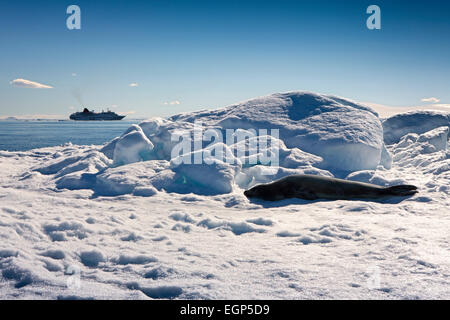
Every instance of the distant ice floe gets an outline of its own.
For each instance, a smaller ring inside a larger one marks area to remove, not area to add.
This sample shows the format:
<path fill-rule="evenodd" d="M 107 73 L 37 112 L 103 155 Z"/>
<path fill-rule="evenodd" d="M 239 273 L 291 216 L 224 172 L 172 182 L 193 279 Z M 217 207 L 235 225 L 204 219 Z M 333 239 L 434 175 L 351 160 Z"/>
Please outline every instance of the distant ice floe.
<path fill-rule="evenodd" d="M 132 126 L 123 134 L 98 149 L 58 157 L 35 169 L 41 173 L 55 175 L 56 185 L 58 189 L 92 189 L 96 195 L 113 196 L 127 194 L 138 196 L 152 196 L 160 191 L 206 195 L 224 194 L 274 180 L 289 175 L 302 173 L 346 177 L 386 185 L 391 183 L 374 175 L 368 177 L 364 172 L 374 172 L 378 169 L 388 170 L 395 164 L 400 166 L 417 165 L 426 154 L 447 151 L 449 115 L 444 113 L 425 111 L 411 112 L 394 116 L 381 122 L 377 114 L 368 107 L 343 98 L 304 92 L 292 92 L 272 95 L 247 101 L 221 109 L 180 114 L 166 119 L 153 118 Z M 203 138 L 197 149 L 192 149 L 200 122 Z M 187 141 L 187 149 L 180 147 L 180 137 Z M 276 166 L 264 160 L 277 158 Z M 277 130 L 277 136 L 270 135 L 271 130 Z M 238 136 L 246 137 L 239 141 Z"/>

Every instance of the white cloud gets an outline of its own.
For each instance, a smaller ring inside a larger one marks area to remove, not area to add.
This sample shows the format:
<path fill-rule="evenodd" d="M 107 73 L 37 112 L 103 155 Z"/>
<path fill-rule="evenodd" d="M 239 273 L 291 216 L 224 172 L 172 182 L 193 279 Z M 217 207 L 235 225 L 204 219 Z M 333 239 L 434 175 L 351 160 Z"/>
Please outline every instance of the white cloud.
<path fill-rule="evenodd" d="M 167 102 L 164 102 L 164 105 L 177 105 L 181 104 L 181 102 L 177 100 L 173 101 Z"/>
<path fill-rule="evenodd" d="M 46 85 L 36 82 L 24 79 L 15 79 L 10 82 L 10 84 L 17 87 L 28 88 L 49 89 L 54 87 L 47 85 Z"/>
<path fill-rule="evenodd" d="M 70 74 L 74 77 L 76 77 L 78 75 L 75 73 Z"/>
<path fill-rule="evenodd" d="M 440 99 L 433 97 L 429 97 L 431 98 L 424 98 L 420 100 L 423 102 L 437 103 L 440 102 Z"/>
<path fill-rule="evenodd" d="M 129 86 L 132 87 L 137 87 L 138 85 L 138 83 L 137 83 L 133 82 L 135 83 L 130 83 Z"/>

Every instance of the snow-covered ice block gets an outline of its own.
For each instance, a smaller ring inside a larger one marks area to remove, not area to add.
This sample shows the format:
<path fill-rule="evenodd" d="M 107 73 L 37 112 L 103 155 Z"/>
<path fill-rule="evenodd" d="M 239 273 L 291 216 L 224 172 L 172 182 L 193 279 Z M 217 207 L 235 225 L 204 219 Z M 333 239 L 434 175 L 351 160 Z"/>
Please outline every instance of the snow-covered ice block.
<path fill-rule="evenodd" d="M 379 174 L 379 171 L 373 170 L 362 170 L 364 171 L 360 171 L 354 172 L 348 175 L 345 179 L 353 181 L 357 181 L 362 182 L 369 183 L 381 186 L 385 186 L 385 187 L 394 185 L 403 184 L 407 184 L 407 181 L 406 181 L 402 179 L 388 179 Z"/>
<path fill-rule="evenodd" d="M 240 162 L 233 164 L 227 163 L 212 157 L 205 160 L 205 163 L 199 164 L 193 164 L 179 163 L 173 160 L 171 162 L 171 169 L 177 174 L 176 183 L 170 191 L 183 192 L 193 192 L 203 194 L 217 194 L 230 193 L 233 189 L 235 175 L 240 171 Z"/>
<path fill-rule="evenodd" d="M 428 111 L 412 111 L 406 113 L 398 114 L 384 120 L 383 122 L 384 140 L 386 144 L 391 144 L 399 142 L 400 138 L 409 133 L 421 134 L 439 127 L 450 125 L 450 112 Z"/>
<path fill-rule="evenodd" d="M 188 164 L 198 164 L 202 163 L 207 164 L 212 164 L 216 160 L 239 166 L 240 168 L 242 165 L 241 160 L 234 155 L 233 151 L 230 147 L 223 143 L 214 143 L 202 149 L 190 152 L 184 153 L 180 152 L 178 156 L 171 158 L 171 163 L 172 167 L 179 164 L 183 163 Z"/>
<path fill-rule="evenodd" d="M 226 129 L 245 130 L 268 130 L 267 134 L 271 134 L 270 130 L 279 129 L 279 138 L 288 149 L 297 148 L 309 153 L 319 156 L 323 159 L 323 166 L 332 169 L 351 171 L 365 169 L 374 169 L 380 163 L 383 140 L 382 126 L 377 114 L 368 107 L 343 98 L 306 92 L 290 92 L 288 93 L 279 93 L 246 101 L 217 110 L 194 112 L 176 115 L 164 120 L 158 118 L 149 120 L 139 124 L 145 134 L 155 145 L 154 153 L 161 159 L 169 160 L 174 143 L 171 139 L 171 134 L 179 130 L 193 130 L 194 124 L 200 122 L 207 128 L 216 128 L 222 131 L 224 137 Z"/>
<path fill-rule="evenodd" d="M 63 168 L 57 173 L 56 177 L 61 177 L 74 172 L 79 172 L 94 173 L 106 168 L 113 163 L 102 153 L 97 151 L 93 151 L 88 153 L 76 162 L 67 166 Z"/>
<path fill-rule="evenodd" d="M 162 160 L 153 160 L 151 161 L 140 162 L 122 166 L 109 168 L 97 176 L 95 188 L 96 193 L 100 195 L 113 196 L 126 194 L 130 194 L 136 192 L 136 195 L 143 196 L 150 196 L 151 190 L 145 189 L 154 187 L 159 188 L 153 184 L 158 181 L 159 173 L 166 171 L 169 166 L 169 162 Z M 166 184 L 171 184 L 170 176 L 166 176 L 162 177 Z"/>
<path fill-rule="evenodd" d="M 76 172 L 69 174 L 65 175 L 60 178 L 55 182 L 58 189 L 78 190 L 83 189 L 91 189 L 95 187 L 96 181 L 95 175 L 87 173 L 81 172 Z"/>
<path fill-rule="evenodd" d="M 143 131 L 141 127 L 140 126 L 136 124 L 132 124 L 120 137 L 122 137 L 126 135 L 131 132 L 135 132 L 136 131 L 141 132 Z"/>
<path fill-rule="evenodd" d="M 220 127 L 224 129 L 278 129 L 280 138 L 288 148 L 298 148 L 302 150 L 323 157 L 325 167 L 349 171 L 376 167 L 380 162 L 382 143 L 382 126 L 377 114 L 370 108 L 342 98 L 305 92 L 290 92 L 275 94 L 265 97 L 250 100 L 218 110 L 197 112 L 173 116 L 169 120 L 190 122 L 201 121 L 207 125 Z"/>
<path fill-rule="evenodd" d="M 383 144 L 382 150 L 381 153 L 380 165 L 384 167 L 386 169 L 391 169 L 393 160 L 392 156 L 388 150 L 387 150 L 385 145 Z"/>
<path fill-rule="evenodd" d="M 104 145 L 99 151 L 106 155 L 105 156 L 112 160 L 113 160 L 114 156 L 114 151 L 117 141 L 121 140 L 120 139 L 120 137 L 117 137 L 112 140 Z"/>
<path fill-rule="evenodd" d="M 409 133 L 405 135 L 400 139 L 400 140 L 394 147 L 396 150 L 409 147 L 412 144 L 416 142 L 419 136 L 418 134 L 414 133 Z"/>
<path fill-rule="evenodd" d="M 449 127 L 445 126 L 444 127 L 440 127 L 432 130 L 420 135 L 418 138 L 417 142 L 426 142 L 432 145 L 436 148 L 436 151 L 442 150 L 446 150 L 447 148 L 448 135 L 449 131 Z"/>
<path fill-rule="evenodd" d="M 140 123 L 139 122 L 139 127 L 141 127 L 146 136 L 150 138 L 152 136 L 158 133 L 161 127 L 166 124 L 170 122 L 169 121 L 163 118 L 158 117 L 154 117 L 154 118 L 149 119 Z"/>
<path fill-rule="evenodd" d="M 128 133 L 123 136 L 116 142 L 113 157 L 115 166 L 138 162 L 141 161 L 150 160 L 152 156 L 153 145 L 151 141 L 147 138 L 140 127 L 137 126 L 132 129 L 136 129 Z"/>
<path fill-rule="evenodd" d="M 59 171 L 64 169 L 69 166 L 81 160 L 84 156 L 81 154 L 76 154 L 78 155 L 73 155 L 62 157 L 58 157 L 49 161 L 44 163 L 44 164 L 33 168 L 33 170 L 40 172 L 40 173 L 49 175 L 58 173 Z"/>
<path fill-rule="evenodd" d="M 280 157 L 279 152 L 283 151 L 288 154 L 289 151 L 281 140 L 269 135 L 258 135 L 247 130 L 237 129 L 232 136 L 236 143 L 230 143 L 230 149 L 233 155 L 235 155 L 239 159 L 243 166 L 251 166 L 259 164 L 272 165 L 278 165 Z"/>
<path fill-rule="evenodd" d="M 323 160 L 321 157 L 303 151 L 297 148 L 292 148 L 294 149 L 280 150 L 280 166 L 287 168 L 296 168 L 301 167 L 308 166 L 321 167 Z"/>
<path fill-rule="evenodd" d="M 403 136 L 398 143 L 391 146 L 394 163 L 399 166 L 404 167 L 415 167 L 426 172 L 441 172 L 441 169 L 445 170 L 450 153 L 447 149 L 449 129 L 447 126 L 442 126 L 428 131 L 419 135 L 415 133 L 409 133 Z"/>
<path fill-rule="evenodd" d="M 61 177 L 68 174 L 76 172 L 96 172 L 111 165 L 111 161 L 102 153 L 96 150 L 90 150 L 86 152 L 75 152 L 65 156 L 59 156 L 37 167 L 32 169 L 43 174 L 57 174 L 57 177 Z"/>

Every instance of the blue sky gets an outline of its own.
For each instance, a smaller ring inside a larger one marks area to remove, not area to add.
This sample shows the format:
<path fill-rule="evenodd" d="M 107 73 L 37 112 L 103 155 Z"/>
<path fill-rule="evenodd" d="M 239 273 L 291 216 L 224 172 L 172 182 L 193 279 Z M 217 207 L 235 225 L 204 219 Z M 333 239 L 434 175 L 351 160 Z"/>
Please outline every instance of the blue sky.
<path fill-rule="evenodd" d="M 223 106 L 246 99 L 281 91 L 304 90 L 338 95 L 360 101 L 396 106 L 430 104 L 420 99 L 435 97 L 442 104 L 450 104 L 450 1 L 322 1 L 250 1 L 246 0 L 174 1 L 10 1 L 2 3 L 0 11 L 0 116 L 25 115 L 67 115 L 82 107 L 75 97 L 79 92 L 85 105 L 97 109 L 111 107 L 118 112 L 133 112 L 136 117 L 165 116 L 181 112 Z M 76 3 L 81 9 L 82 30 L 67 30 L 66 25 L 66 7 Z M 382 30 L 367 30 L 366 25 L 366 7 L 376 3 L 381 9 Z M 49 89 L 35 89 L 19 87 L 10 82 L 16 79 L 25 79 L 53 87 Z"/>

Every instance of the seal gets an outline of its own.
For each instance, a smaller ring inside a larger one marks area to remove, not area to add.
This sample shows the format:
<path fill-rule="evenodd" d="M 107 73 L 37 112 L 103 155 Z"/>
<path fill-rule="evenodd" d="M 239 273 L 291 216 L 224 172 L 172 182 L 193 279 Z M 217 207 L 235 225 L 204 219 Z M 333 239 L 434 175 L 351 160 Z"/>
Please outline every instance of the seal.
<path fill-rule="evenodd" d="M 307 200 L 324 199 L 338 200 L 363 199 L 377 199 L 385 197 L 398 196 L 409 196 L 418 192 L 416 186 L 410 185 L 400 185 L 389 187 L 384 187 L 372 184 L 314 175 L 303 175 L 293 175 L 285 177 L 270 183 L 257 185 L 243 193 L 248 198 L 259 198 L 268 201 L 274 201 L 292 198 L 298 198 Z"/>

